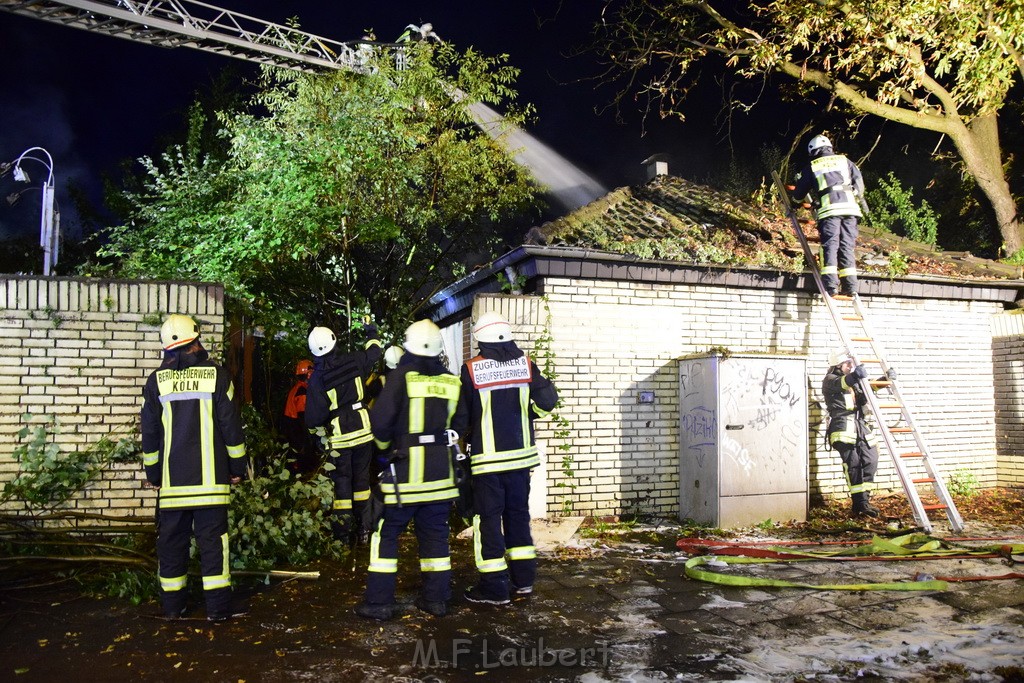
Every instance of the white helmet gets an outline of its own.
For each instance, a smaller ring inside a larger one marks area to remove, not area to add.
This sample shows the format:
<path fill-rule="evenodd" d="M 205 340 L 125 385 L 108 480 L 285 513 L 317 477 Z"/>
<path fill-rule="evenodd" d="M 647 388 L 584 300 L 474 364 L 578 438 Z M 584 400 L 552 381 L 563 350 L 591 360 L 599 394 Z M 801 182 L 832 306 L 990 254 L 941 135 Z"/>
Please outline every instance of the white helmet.
<path fill-rule="evenodd" d="M 812 154 L 817 150 L 826 147 L 832 147 L 831 141 L 823 135 L 817 135 L 810 140 L 807 147 L 808 154 Z"/>
<path fill-rule="evenodd" d="M 164 350 L 170 350 L 185 346 L 199 337 L 199 329 L 197 324 L 190 316 L 179 314 L 171 314 L 163 323 L 160 330 L 161 340 Z"/>
<path fill-rule="evenodd" d="M 477 342 L 491 343 L 513 341 L 511 326 L 507 319 L 499 313 L 491 311 L 482 314 L 478 319 L 472 330 Z"/>
<path fill-rule="evenodd" d="M 390 369 L 396 369 L 400 359 L 404 353 L 404 351 L 400 346 L 391 345 L 384 353 L 384 359 L 386 366 Z"/>
<path fill-rule="evenodd" d="M 333 350 L 336 344 L 336 338 L 333 332 L 329 328 L 317 326 L 313 328 L 308 337 L 308 345 L 311 352 L 315 357 L 320 357 L 325 355 Z"/>
<path fill-rule="evenodd" d="M 851 354 L 844 348 L 836 348 L 831 354 L 829 358 L 830 366 L 836 366 L 840 365 L 846 361 L 851 359 Z"/>
<path fill-rule="evenodd" d="M 414 323 L 407 328 L 404 345 L 405 350 L 417 356 L 438 356 L 441 352 L 443 347 L 440 329 L 430 319 L 424 319 Z"/>

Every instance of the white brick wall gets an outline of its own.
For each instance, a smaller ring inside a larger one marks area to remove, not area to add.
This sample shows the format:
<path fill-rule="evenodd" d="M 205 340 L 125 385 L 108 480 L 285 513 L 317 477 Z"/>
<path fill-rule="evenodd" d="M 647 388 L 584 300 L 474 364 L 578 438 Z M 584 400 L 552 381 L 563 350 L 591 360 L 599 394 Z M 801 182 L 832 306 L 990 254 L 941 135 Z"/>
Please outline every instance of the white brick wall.
<path fill-rule="evenodd" d="M 142 388 L 149 373 L 160 364 L 159 323 L 149 324 L 172 312 L 188 313 L 198 320 L 206 347 L 216 353 L 224 336 L 223 287 L 215 284 L 111 281 L 68 278 L 43 278 L 6 276 L 0 284 L 0 485 L 16 476 L 18 464 L 12 456 L 25 413 L 57 419 L 59 431 L 54 439 L 63 452 L 70 452 L 108 436 L 116 440 L 130 435 L 136 427 Z M 154 494 L 141 488 L 143 477 L 141 465 L 116 465 L 69 503 L 69 508 L 116 514 L 144 513 L 143 506 Z M 8 509 L 20 509 L 20 503 L 8 503 Z"/>
<path fill-rule="evenodd" d="M 996 429 L 998 448 L 999 484 L 1007 486 L 1024 486 L 1024 315 L 1015 313 L 997 315 L 993 318 L 992 335 L 992 350 L 994 370 L 994 384 L 996 407 Z"/>
<path fill-rule="evenodd" d="M 825 447 L 820 385 L 831 351 L 840 342 L 821 300 L 804 293 L 720 287 L 684 286 L 546 277 L 543 286 L 550 310 L 557 386 L 564 405 L 560 413 L 571 422 L 570 452 L 575 467 L 573 511 L 577 514 L 612 515 L 636 512 L 674 516 L 678 511 L 678 417 L 677 358 L 721 347 L 734 351 L 807 356 L 810 409 L 810 492 L 830 495 L 846 491 L 840 459 Z M 899 375 L 900 389 L 939 468 L 947 475 L 969 468 L 984 487 L 1008 482 L 997 478 L 991 318 L 1001 310 L 998 305 L 976 302 L 867 297 L 863 300 L 875 338 Z M 474 304 L 474 317 L 482 310 L 501 309 L 517 327 L 520 340 L 533 339 L 544 329 L 544 301 L 539 297 L 506 297 L 481 295 Z M 565 479 L 549 420 L 537 422 L 538 438 L 548 440 L 549 512 L 561 511 Z M 877 482 L 881 488 L 900 489 L 888 452 L 882 447 Z M 638 404 L 639 391 L 654 391 L 655 404 Z M 1024 427 L 1019 437 L 1024 448 Z"/>

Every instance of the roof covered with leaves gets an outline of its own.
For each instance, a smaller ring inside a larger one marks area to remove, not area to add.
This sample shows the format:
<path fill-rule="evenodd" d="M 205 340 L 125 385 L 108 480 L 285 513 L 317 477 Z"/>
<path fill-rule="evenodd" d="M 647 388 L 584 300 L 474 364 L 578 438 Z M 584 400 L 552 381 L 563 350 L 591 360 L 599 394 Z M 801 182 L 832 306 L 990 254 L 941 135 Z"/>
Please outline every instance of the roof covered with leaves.
<path fill-rule="evenodd" d="M 741 265 L 789 271 L 804 271 L 804 256 L 790 221 L 775 203 L 756 203 L 674 176 L 661 175 L 642 185 L 619 188 L 564 217 L 531 229 L 526 236 L 526 244 L 576 247 L 631 255 L 641 258 L 728 266 Z M 857 255 L 860 271 L 895 277 L 911 274 L 974 279 L 1019 279 L 1021 268 L 973 256 L 966 252 L 946 252 L 861 224 Z M 800 224 L 815 252 L 819 237 L 809 211 Z"/>

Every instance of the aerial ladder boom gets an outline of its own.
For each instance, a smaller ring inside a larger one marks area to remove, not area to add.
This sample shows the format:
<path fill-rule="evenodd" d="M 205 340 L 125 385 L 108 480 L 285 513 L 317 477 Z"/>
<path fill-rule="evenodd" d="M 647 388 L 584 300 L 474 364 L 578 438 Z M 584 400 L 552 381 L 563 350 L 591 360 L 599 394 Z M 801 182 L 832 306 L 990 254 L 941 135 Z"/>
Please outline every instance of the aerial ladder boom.
<path fill-rule="evenodd" d="M 81 29 L 167 48 L 186 47 L 251 61 L 302 71 L 326 69 L 366 72 L 373 47 L 381 44 L 363 40 L 341 42 L 317 36 L 304 31 L 192 0 L 0 0 L 0 10 Z"/>

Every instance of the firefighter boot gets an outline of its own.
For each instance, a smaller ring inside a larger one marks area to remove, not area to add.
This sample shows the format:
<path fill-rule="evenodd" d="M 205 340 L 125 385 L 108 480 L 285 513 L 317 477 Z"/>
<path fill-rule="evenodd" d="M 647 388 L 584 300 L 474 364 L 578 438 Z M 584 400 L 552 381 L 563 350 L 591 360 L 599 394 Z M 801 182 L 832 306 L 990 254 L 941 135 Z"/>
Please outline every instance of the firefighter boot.
<path fill-rule="evenodd" d="M 855 517 L 866 516 L 864 517 L 878 518 L 880 514 L 879 510 L 870 505 L 866 493 L 856 493 L 851 496 L 852 500 L 852 515 Z"/>
<path fill-rule="evenodd" d="M 348 511 L 335 510 L 332 516 L 331 523 L 332 533 L 335 539 L 347 545 L 350 543 L 351 535 L 354 526 L 352 513 Z"/>

